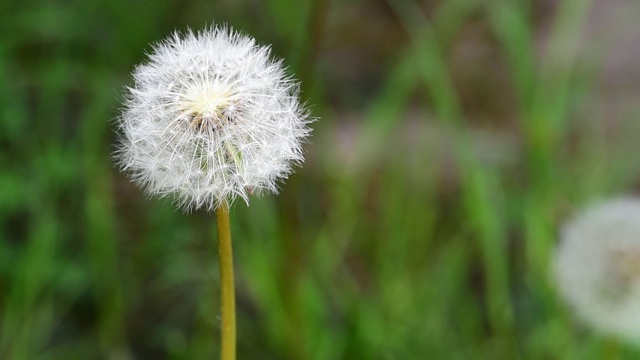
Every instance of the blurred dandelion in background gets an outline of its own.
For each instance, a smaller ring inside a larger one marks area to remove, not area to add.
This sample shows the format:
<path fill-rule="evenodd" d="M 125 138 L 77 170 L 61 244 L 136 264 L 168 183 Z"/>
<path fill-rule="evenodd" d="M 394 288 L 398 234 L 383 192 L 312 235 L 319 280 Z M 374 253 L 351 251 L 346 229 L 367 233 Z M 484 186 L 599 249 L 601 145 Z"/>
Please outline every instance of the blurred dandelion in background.
<path fill-rule="evenodd" d="M 640 200 L 633 198 L 621 198 L 602 203 L 587 209 L 577 217 L 566 224 L 561 235 L 561 241 L 555 257 L 555 273 L 557 280 L 558 291 L 571 306 L 578 317 L 603 334 L 614 336 L 624 340 L 637 343 L 640 338 Z"/>

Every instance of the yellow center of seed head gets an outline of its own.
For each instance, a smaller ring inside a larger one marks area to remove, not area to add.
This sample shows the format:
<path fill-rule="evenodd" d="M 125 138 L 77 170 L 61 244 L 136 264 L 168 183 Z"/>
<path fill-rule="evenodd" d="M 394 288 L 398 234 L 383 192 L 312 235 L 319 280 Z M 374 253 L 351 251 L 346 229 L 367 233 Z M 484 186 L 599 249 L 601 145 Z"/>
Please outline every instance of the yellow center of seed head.
<path fill-rule="evenodd" d="M 616 261 L 614 265 L 616 267 L 616 271 L 620 278 L 625 284 L 629 284 L 634 282 L 640 279 L 640 252 L 637 250 L 625 250 L 619 249 L 614 252 L 614 257 Z"/>
<path fill-rule="evenodd" d="M 214 130 L 221 127 L 230 120 L 225 114 L 228 108 L 233 107 L 232 96 L 229 90 L 224 90 L 212 85 L 193 88 L 188 91 L 183 104 L 181 107 L 183 112 L 188 120 L 188 123 L 191 128 L 198 131 L 206 131 L 210 129 Z"/>
<path fill-rule="evenodd" d="M 603 285 L 604 295 L 610 300 L 614 300 L 619 301 L 626 297 L 635 285 L 640 279 L 640 252 L 636 249 L 624 249 L 620 248 L 611 250 L 607 267 L 606 280 Z"/>

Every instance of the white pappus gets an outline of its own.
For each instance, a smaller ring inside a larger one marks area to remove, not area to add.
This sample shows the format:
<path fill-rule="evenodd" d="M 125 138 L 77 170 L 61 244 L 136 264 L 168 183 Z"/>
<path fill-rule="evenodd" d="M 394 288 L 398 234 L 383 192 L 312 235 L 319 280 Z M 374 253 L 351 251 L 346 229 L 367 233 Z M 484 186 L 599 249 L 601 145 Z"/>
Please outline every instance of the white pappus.
<path fill-rule="evenodd" d="M 179 207 L 186 210 L 202 208 L 213 211 L 224 202 L 231 203 L 237 196 L 247 201 L 250 193 L 277 192 L 277 180 L 288 177 L 293 166 L 303 162 L 302 144 L 310 132 L 308 125 L 312 120 L 307 110 L 299 101 L 299 84 L 287 75 L 281 61 L 270 59 L 270 48 L 256 44 L 255 40 L 225 27 L 211 27 L 199 32 L 175 33 L 169 38 L 154 45 L 148 60 L 133 70 L 134 85 L 127 88 L 124 108 L 118 120 L 119 142 L 115 157 L 120 168 L 151 195 L 173 196 Z"/>
<path fill-rule="evenodd" d="M 640 344 L 640 200 L 632 198 L 620 198 L 602 203 L 591 207 L 566 224 L 561 235 L 561 241 L 555 254 L 554 269 L 558 291 L 571 306 L 578 317 L 596 330 L 604 334 L 611 335 L 627 341 Z"/>

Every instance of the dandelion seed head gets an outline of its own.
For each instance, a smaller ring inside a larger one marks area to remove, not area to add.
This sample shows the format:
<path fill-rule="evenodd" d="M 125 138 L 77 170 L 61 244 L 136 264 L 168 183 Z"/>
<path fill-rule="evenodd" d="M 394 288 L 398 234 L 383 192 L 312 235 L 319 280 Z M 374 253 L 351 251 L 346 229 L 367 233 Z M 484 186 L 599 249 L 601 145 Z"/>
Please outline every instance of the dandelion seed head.
<path fill-rule="evenodd" d="M 137 66 L 133 71 L 134 85 L 127 88 L 125 105 L 118 122 L 120 137 L 116 157 L 119 167 L 151 195 L 173 196 L 180 207 L 186 210 L 201 208 L 212 210 L 224 202 L 230 202 L 239 197 L 248 202 L 248 194 L 268 192 L 277 193 L 278 181 L 287 177 L 294 166 L 303 162 L 302 145 L 310 133 L 308 125 L 311 119 L 307 110 L 299 101 L 299 85 L 287 75 L 281 61 L 271 59 L 269 47 L 259 45 L 251 38 L 224 27 L 212 27 L 199 32 L 175 33 L 167 39 L 155 44 L 147 61 Z"/>
<path fill-rule="evenodd" d="M 624 198 L 609 201 L 590 208 L 565 225 L 561 235 L 561 241 L 556 252 L 554 264 L 555 275 L 559 292 L 572 308 L 578 317 L 598 331 L 635 343 L 640 343 L 640 199 Z"/>

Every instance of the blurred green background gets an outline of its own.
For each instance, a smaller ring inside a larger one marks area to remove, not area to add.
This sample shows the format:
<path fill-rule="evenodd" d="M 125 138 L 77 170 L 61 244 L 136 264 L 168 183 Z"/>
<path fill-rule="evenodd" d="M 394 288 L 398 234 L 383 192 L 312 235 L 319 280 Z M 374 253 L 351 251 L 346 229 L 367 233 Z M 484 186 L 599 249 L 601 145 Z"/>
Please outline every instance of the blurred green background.
<path fill-rule="evenodd" d="M 123 86 L 131 85 L 130 73 L 155 43 L 176 30 L 226 23 L 270 45 L 300 81 L 316 121 L 304 164 L 282 187 L 281 194 L 237 203 L 232 208 L 238 299 L 239 359 L 638 359 L 640 352 L 598 335 L 576 322 L 555 292 L 548 268 L 560 224 L 583 204 L 593 199 L 640 190 L 640 25 L 640 3 L 633 0 L 438 0 L 106 1 L 0 1 L 0 359 L 210 359 L 218 357 L 219 294 L 214 215 L 201 212 L 182 214 L 167 200 L 149 199 L 112 166 L 114 120 L 121 106 Z"/>

